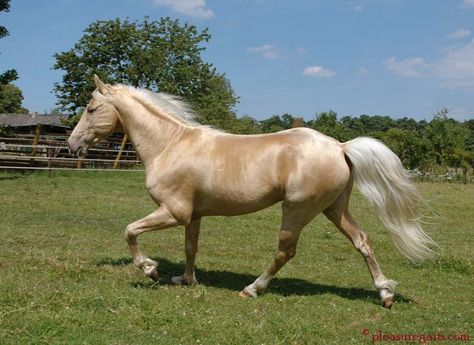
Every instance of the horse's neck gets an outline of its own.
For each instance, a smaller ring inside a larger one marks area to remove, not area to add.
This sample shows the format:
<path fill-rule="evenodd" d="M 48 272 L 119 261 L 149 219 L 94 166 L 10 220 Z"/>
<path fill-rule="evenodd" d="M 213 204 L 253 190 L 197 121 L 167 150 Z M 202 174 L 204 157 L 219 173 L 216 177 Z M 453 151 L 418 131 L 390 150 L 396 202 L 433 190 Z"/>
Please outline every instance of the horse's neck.
<path fill-rule="evenodd" d="M 178 122 L 168 118 L 164 115 L 159 115 L 155 114 L 139 102 L 135 100 L 131 101 L 120 101 L 115 104 L 120 114 L 123 127 L 125 132 L 128 136 L 142 162 L 146 166 L 150 165 L 153 160 L 157 158 L 164 149 L 177 138 L 185 127 Z"/>

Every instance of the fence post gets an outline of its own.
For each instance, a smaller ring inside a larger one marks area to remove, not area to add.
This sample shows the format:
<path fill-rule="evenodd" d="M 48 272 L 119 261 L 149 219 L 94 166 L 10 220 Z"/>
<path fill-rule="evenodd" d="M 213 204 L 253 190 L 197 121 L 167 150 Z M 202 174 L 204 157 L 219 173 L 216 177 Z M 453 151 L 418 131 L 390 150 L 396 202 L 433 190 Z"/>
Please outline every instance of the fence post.
<path fill-rule="evenodd" d="M 114 162 L 113 169 L 115 169 L 117 168 L 123 151 L 125 147 L 126 143 L 128 139 L 127 134 L 124 134 L 122 142 L 118 153 L 117 154 L 116 158 Z"/>
<path fill-rule="evenodd" d="M 35 135 L 32 146 L 32 156 L 35 156 L 37 151 L 37 147 L 40 138 L 42 125 L 39 122 L 36 126 L 35 133 Z"/>

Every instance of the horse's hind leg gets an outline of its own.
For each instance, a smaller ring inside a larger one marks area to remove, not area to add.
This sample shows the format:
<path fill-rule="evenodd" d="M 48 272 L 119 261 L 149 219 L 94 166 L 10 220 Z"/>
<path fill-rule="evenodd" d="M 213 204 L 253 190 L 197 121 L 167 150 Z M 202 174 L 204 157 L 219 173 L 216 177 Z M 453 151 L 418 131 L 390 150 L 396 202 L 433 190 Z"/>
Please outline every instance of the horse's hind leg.
<path fill-rule="evenodd" d="M 392 306 L 394 299 L 395 281 L 386 279 L 380 269 L 368 240 L 366 233 L 362 231 L 352 217 L 348 209 L 349 198 L 351 190 L 350 186 L 348 186 L 338 199 L 328 208 L 324 212 L 327 218 L 333 222 L 338 228 L 353 244 L 356 249 L 361 253 L 364 258 L 374 282 L 375 286 L 379 291 L 384 307 L 390 308 Z"/>
<path fill-rule="evenodd" d="M 300 205 L 298 208 L 284 203 L 283 204 L 283 214 L 281 228 L 279 234 L 279 243 L 276 255 L 272 264 L 268 269 L 251 284 L 246 287 L 239 293 L 242 298 L 255 297 L 266 289 L 269 283 L 276 273 L 290 260 L 295 256 L 298 239 L 301 231 L 306 224 L 310 222 L 319 211 Z"/>

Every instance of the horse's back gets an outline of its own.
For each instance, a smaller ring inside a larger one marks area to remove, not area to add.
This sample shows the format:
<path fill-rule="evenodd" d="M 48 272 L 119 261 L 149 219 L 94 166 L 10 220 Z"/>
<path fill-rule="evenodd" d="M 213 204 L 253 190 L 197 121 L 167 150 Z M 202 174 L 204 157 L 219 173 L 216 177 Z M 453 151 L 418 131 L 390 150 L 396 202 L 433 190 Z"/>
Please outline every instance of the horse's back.
<path fill-rule="evenodd" d="M 196 201 L 205 215 L 215 209 L 225 215 L 253 212 L 282 200 L 289 202 L 299 202 L 311 199 L 315 201 L 340 193 L 347 183 L 350 173 L 341 144 L 336 140 L 313 130 L 304 128 L 299 128 L 270 134 L 246 136 L 221 133 L 213 135 L 205 145 L 197 144 L 207 148 L 206 153 L 200 153 L 193 166 L 200 178 L 199 192 Z"/>

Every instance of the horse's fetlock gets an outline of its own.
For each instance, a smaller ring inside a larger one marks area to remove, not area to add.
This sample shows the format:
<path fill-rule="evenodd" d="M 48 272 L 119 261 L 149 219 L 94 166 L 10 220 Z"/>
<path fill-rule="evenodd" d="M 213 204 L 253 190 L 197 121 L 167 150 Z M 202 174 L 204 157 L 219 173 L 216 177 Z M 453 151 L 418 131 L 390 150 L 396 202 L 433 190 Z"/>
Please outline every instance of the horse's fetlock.
<path fill-rule="evenodd" d="M 133 263 L 136 267 L 141 268 L 142 268 L 143 262 L 141 259 L 133 259 Z"/>
<path fill-rule="evenodd" d="M 290 260 L 296 256 L 296 250 L 290 250 L 286 252 L 286 256 L 288 260 Z"/>
<path fill-rule="evenodd" d="M 360 253 L 365 257 L 363 258 L 367 258 L 371 256 L 370 255 L 369 249 L 368 251 L 365 245 L 363 246 L 362 247 L 358 249 Z"/>

